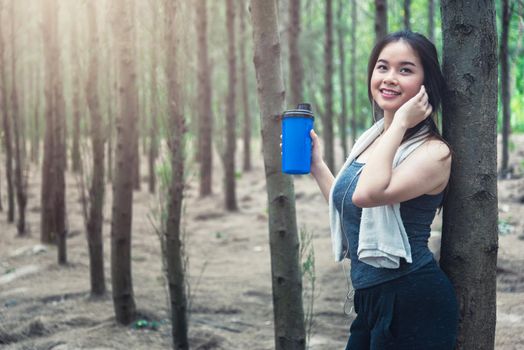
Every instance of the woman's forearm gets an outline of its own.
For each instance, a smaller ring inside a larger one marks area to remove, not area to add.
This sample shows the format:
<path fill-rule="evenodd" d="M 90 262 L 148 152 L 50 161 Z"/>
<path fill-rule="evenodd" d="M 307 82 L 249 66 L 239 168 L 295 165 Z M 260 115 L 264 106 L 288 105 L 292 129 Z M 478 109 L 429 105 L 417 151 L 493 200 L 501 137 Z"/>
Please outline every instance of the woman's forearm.
<path fill-rule="evenodd" d="M 312 166 L 311 170 L 311 174 L 315 179 L 323 195 L 327 202 L 329 202 L 329 195 L 334 181 L 334 177 L 330 170 L 324 162 L 322 162 L 316 166 Z"/>
<path fill-rule="evenodd" d="M 372 196 L 378 193 L 383 193 L 388 187 L 390 183 L 392 175 L 392 165 L 395 154 L 407 129 L 399 123 L 393 122 L 386 131 L 368 159 L 363 169 L 356 187 L 355 193 L 367 193 Z"/>

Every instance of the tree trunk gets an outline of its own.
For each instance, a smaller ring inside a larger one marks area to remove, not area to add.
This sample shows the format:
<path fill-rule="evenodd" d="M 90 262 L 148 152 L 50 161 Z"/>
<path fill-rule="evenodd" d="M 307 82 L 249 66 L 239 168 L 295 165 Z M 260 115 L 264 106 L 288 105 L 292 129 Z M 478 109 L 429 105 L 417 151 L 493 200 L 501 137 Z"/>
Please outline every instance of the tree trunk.
<path fill-rule="evenodd" d="M 344 21 L 342 19 L 342 15 L 344 7 L 344 0 L 339 0 L 337 19 L 337 33 L 338 45 L 339 63 L 341 103 L 342 107 L 339 122 L 340 141 L 342 150 L 341 161 L 342 165 L 344 163 L 348 154 L 347 145 L 347 95 L 346 91 L 345 68 L 345 59 L 344 36 L 345 38 Z"/>
<path fill-rule="evenodd" d="M 235 12 L 233 0 L 227 0 L 226 4 L 227 8 L 226 12 L 228 40 L 228 89 L 226 117 L 226 137 L 225 154 L 223 155 L 224 163 L 225 206 L 228 211 L 235 211 L 238 209 L 236 197 L 236 181 L 235 164 L 236 142 L 236 119 L 235 102 L 236 96 L 235 92 L 236 88 L 236 75 L 235 30 L 234 26 L 235 22 Z"/>
<path fill-rule="evenodd" d="M 375 37 L 377 43 L 381 39 L 386 36 L 388 29 L 387 6 L 387 0 L 375 0 Z"/>
<path fill-rule="evenodd" d="M 10 224 L 14 222 L 15 210 L 14 196 L 13 175 L 13 147 L 11 121 L 9 114 L 7 102 L 7 92 L 5 64 L 6 64 L 4 54 L 5 50 L 4 43 L 5 45 L 3 34 L 2 27 L 0 24 L 0 111 L 2 114 L 4 134 L 4 144 L 6 155 L 5 161 L 6 166 L 7 196 L 8 194 L 7 220 Z M 3 2 L 0 2 L 0 14 L 2 11 Z"/>
<path fill-rule="evenodd" d="M 441 6 L 443 37 L 443 72 L 447 82 L 447 90 L 443 103 L 443 137 L 450 142 L 455 153 L 448 194 L 444 204 L 442 242 L 440 264 L 453 283 L 458 297 L 460 313 L 459 331 L 456 349 L 494 349 L 496 314 L 496 272 L 498 237 L 496 127 L 497 117 L 497 38 L 495 23 L 495 10 L 493 1 L 486 2 L 481 6 L 475 2 L 459 2 L 443 0 Z"/>
<path fill-rule="evenodd" d="M 240 24 L 240 56 L 241 66 L 242 102 L 244 119 L 243 128 L 243 140 L 244 144 L 243 161 L 243 170 L 247 172 L 251 170 L 251 119 L 248 100 L 247 70 L 245 56 L 247 36 L 246 26 L 245 22 L 246 18 L 245 8 L 246 4 L 243 0 L 238 1 Z"/>
<path fill-rule="evenodd" d="M 334 152 L 333 107 L 333 45 L 332 0 L 326 0 L 325 34 L 324 59 L 325 68 L 324 83 L 325 112 L 323 121 L 324 133 L 324 155 L 327 167 L 333 172 L 335 171 Z"/>
<path fill-rule="evenodd" d="M 505 178 L 509 173 L 508 163 L 509 159 L 509 138 L 511 131 L 511 126 L 510 122 L 511 118 L 510 100 L 511 102 L 510 79 L 510 70 L 508 48 L 508 39 L 511 17 L 511 11 L 509 7 L 509 0 L 502 0 L 502 28 L 500 48 L 500 74 L 502 109 L 502 162 L 499 174 L 501 178 Z"/>
<path fill-rule="evenodd" d="M 149 150 L 148 154 L 149 176 L 148 184 L 150 193 L 155 193 L 156 185 L 156 175 L 155 162 L 158 156 L 158 147 L 159 139 L 157 136 L 158 128 L 157 124 L 158 112 L 157 72 L 158 61 L 157 54 L 159 39 L 157 33 L 158 32 L 156 24 L 158 21 L 158 10 L 156 6 L 151 6 L 151 9 L 153 17 L 153 23 L 152 34 L 153 38 L 151 48 L 150 46 L 151 54 L 151 101 L 149 137 Z"/>
<path fill-rule="evenodd" d="M 410 20 L 411 16 L 411 0 L 404 0 L 403 4 L 404 6 L 404 29 L 407 30 L 411 30 Z"/>
<path fill-rule="evenodd" d="M 10 14 L 11 28 L 11 101 L 11 105 L 15 151 L 15 184 L 18 214 L 17 227 L 18 235 L 22 236 L 26 234 L 25 221 L 25 213 L 27 202 L 27 189 L 25 177 L 23 173 L 24 167 L 24 161 L 22 151 L 23 130 L 20 121 L 23 117 L 19 112 L 19 105 L 17 92 L 16 61 L 17 60 L 16 55 L 17 50 L 15 42 L 15 23 L 16 19 L 15 14 L 15 4 L 14 0 L 11 0 Z"/>
<path fill-rule="evenodd" d="M 79 52 L 78 41 L 79 40 L 78 33 L 78 25 L 75 20 L 72 24 L 71 44 L 72 50 L 72 64 L 74 68 L 72 92 L 73 96 L 72 106 L 73 104 L 73 129 L 71 161 L 72 165 L 72 171 L 76 173 L 80 172 L 81 161 L 80 148 L 80 93 L 81 88 L 80 75 L 81 77 L 80 68 Z"/>
<path fill-rule="evenodd" d="M 356 41 L 357 19 L 357 5 L 356 0 L 351 0 L 351 57 L 350 70 L 351 92 L 351 118 L 352 140 L 353 145 L 356 141 L 357 135 L 357 110 L 356 87 L 356 47 L 357 43 Z"/>
<path fill-rule="evenodd" d="M 56 0 L 46 0 L 43 5 L 44 41 L 44 52 L 46 67 L 46 136 L 44 148 L 43 178 L 42 183 L 41 240 L 46 243 L 56 242 L 58 246 L 58 263 L 63 265 L 67 263 L 66 246 L 66 235 L 65 180 L 66 151 L 65 138 L 65 103 L 63 97 L 62 84 L 60 68 L 60 59 L 57 16 L 58 12 L 58 4 Z"/>
<path fill-rule="evenodd" d="M 285 93 L 280 62 L 280 46 L 278 32 L 276 2 L 251 0 L 254 46 L 254 62 L 256 71 L 258 98 L 261 116 L 263 149 L 268 196 L 269 227 L 275 339 L 276 350 L 291 349 L 305 349 L 305 338 L 304 315 L 302 303 L 302 278 L 299 260 L 299 245 L 296 220 L 294 187 L 291 176 L 282 174 L 279 148 L 280 116 L 285 107 Z"/>
<path fill-rule="evenodd" d="M 434 30 L 435 32 L 434 23 L 434 0 L 428 0 L 428 37 L 430 41 L 434 42 Z"/>
<path fill-rule="evenodd" d="M 289 7 L 289 36 L 288 40 L 289 48 L 289 76 L 290 96 L 288 102 L 291 106 L 295 106 L 298 104 L 303 102 L 303 86 L 304 72 L 301 53 L 300 55 L 300 34 L 301 30 L 300 21 L 300 13 L 301 15 L 300 6 L 301 0 L 290 0 Z"/>
<path fill-rule="evenodd" d="M 133 204 L 133 189 L 138 140 L 137 139 L 137 131 L 138 93 L 136 83 L 135 56 L 134 56 L 132 28 L 135 24 L 130 9 L 130 0 L 114 0 L 113 27 L 118 60 L 118 75 L 119 109 L 117 124 L 116 166 L 114 170 L 112 222 L 111 229 L 111 268 L 113 303 L 117 322 L 126 325 L 132 322 L 135 317 L 135 305 L 132 281 L 131 260 L 131 243 Z"/>
<path fill-rule="evenodd" d="M 34 109 L 32 114 L 33 118 L 31 148 L 31 161 L 38 165 L 40 161 L 40 100 L 41 96 L 40 83 L 40 75 L 39 71 L 35 68 L 31 83 L 31 87 L 30 91 L 34 92 L 33 93 L 34 99 Z"/>
<path fill-rule="evenodd" d="M 176 55 L 176 42 L 175 33 L 177 32 L 176 13 L 178 2 L 176 3 L 172 0 L 165 0 L 165 19 L 166 23 L 165 32 L 166 57 L 165 74 L 167 79 L 168 101 L 168 108 L 170 127 L 170 135 L 169 139 L 171 152 L 171 162 L 172 172 L 166 229 L 165 237 L 166 243 L 166 258 L 168 270 L 168 275 L 171 309 L 173 348 L 177 350 L 189 349 L 188 337 L 187 308 L 185 273 L 185 267 L 183 263 L 183 248 L 181 238 L 181 222 L 184 185 L 184 165 L 185 149 L 183 140 L 186 127 L 184 117 L 182 113 L 181 88 L 178 75 Z"/>
<path fill-rule="evenodd" d="M 200 166 L 200 197 L 211 195 L 212 191 L 212 166 L 213 160 L 212 139 L 213 121 L 211 103 L 211 74 L 208 56 L 207 33 L 207 4 L 206 0 L 197 0 L 196 5 L 196 21 L 198 40 L 198 100 L 199 136 L 198 136 L 200 148 L 199 152 Z"/>
<path fill-rule="evenodd" d="M 86 92 L 87 102 L 91 118 L 91 134 L 93 158 L 89 206 L 89 215 L 87 225 L 87 235 L 89 248 L 90 266 L 91 295 L 95 296 L 99 296 L 104 294 L 106 290 L 104 273 L 102 228 L 103 222 L 103 212 L 105 185 L 104 176 L 104 146 L 105 141 L 98 95 L 98 31 L 96 19 L 96 3 L 90 0 L 87 4 L 89 47 L 90 57 L 88 70 L 88 80 L 86 86 Z"/>

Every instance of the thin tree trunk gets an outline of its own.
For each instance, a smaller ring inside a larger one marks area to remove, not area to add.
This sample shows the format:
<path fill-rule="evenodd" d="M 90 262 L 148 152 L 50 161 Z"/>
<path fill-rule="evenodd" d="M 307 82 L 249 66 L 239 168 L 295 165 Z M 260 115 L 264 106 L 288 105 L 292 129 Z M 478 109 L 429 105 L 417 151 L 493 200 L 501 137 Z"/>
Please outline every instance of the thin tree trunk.
<path fill-rule="evenodd" d="M 171 162 L 172 172 L 165 238 L 166 242 L 166 257 L 168 269 L 168 275 L 171 309 L 173 348 L 177 350 L 189 349 L 188 334 L 186 286 L 185 277 L 185 267 L 183 263 L 183 247 L 181 237 L 181 222 L 184 185 L 184 164 L 185 150 L 183 137 L 186 129 L 184 114 L 182 114 L 181 87 L 179 81 L 179 73 L 177 69 L 175 32 L 177 32 L 176 13 L 178 4 L 171 0 L 165 0 L 165 19 L 166 23 L 165 30 L 166 59 L 165 72 L 167 80 L 168 98 L 168 109 L 170 125 L 170 136 Z"/>
<path fill-rule="evenodd" d="M 434 33 L 435 29 L 434 22 L 434 0 L 428 0 L 428 37 L 431 42 L 434 42 Z"/>
<path fill-rule="evenodd" d="M 254 61 L 257 79 L 257 87 L 262 127 L 262 136 L 268 197 L 269 226 L 275 341 L 275 350 L 294 349 L 305 349 L 305 336 L 304 315 L 302 303 L 302 278 L 299 260 L 299 245 L 296 220 L 294 187 L 291 177 L 281 172 L 279 143 L 280 125 L 279 117 L 284 109 L 284 87 L 280 62 L 280 45 L 278 33 L 276 2 L 251 0 L 254 46 Z"/>
<path fill-rule="evenodd" d="M 158 61 L 157 57 L 158 45 L 159 40 L 157 34 L 158 30 L 156 24 L 158 21 L 158 10 L 155 6 L 151 6 L 153 21 L 152 35 L 153 37 L 151 51 L 151 101 L 149 139 L 149 150 L 148 154 L 149 176 L 148 184 L 150 193 L 155 193 L 156 185 L 156 179 L 155 162 L 158 156 L 158 146 L 159 140 L 157 136 L 158 128 L 157 124 L 158 112 L 157 72 Z"/>
<path fill-rule="evenodd" d="M 346 91 L 345 68 L 345 54 L 346 56 L 344 41 L 345 34 L 343 17 L 342 17 L 344 6 L 344 1 L 340 0 L 338 4 L 337 25 L 338 52 L 339 56 L 340 90 L 342 107 L 339 122 L 340 141 L 342 150 L 341 163 L 343 164 L 348 154 L 347 145 L 347 95 Z"/>
<path fill-rule="evenodd" d="M 224 157 L 224 168 L 225 206 L 227 210 L 232 211 L 238 210 L 236 195 L 236 181 L 235 164 L 236 142 L 236 121 L 235 102 L 236 96 L 235 92 L 236 88 L 236 67 L 235 32 L 235 12 L 233 0 L 227 0 L 227 5 L 226 15 L 228 38 L 228 89 L 226 117 L 226 144 Z"/>
<path fill-rule="evenodd" d="M 509 5 L 509 0 L 502 0 L 502 28 L 500 48 L 500 57 L 499 55 L 501 69 L 500 70 L 501 74 L 500 79 L 501 86 L 502 112 L 502 162 L 499 174 L 503 178 L 510 174 L 508 166 L 509 158 L 509 139 L 511 131 L 511 126 L 510 122 L 511 118 L 510 100 L 511 102 L 510 79 L 510 71 L 508 47 L 508 39 L 511 17 L 511 12 Z"/>
<path fill-rule="evenodd" d="M 403 4 L 404 6 L 404 29 L 407 30 L 411 30 L 410 20 L 411 16 L 411 0 L 404 0 Z"/>
<path fill-rule="evenodd" d="M 303 88 L 304 72 L 302 60 L 302 56 L 300 52 L 300 35 L 301 31 L 300 20 L 300 13 L 301 15 L 300 6 L 301 0 L 290 0 L 289 7 L 289 38 L 288 42 L 289 46 L 289 76 L 290 96 L 288 102 L 291 106 L 295 106 L 303 101 Z"/>
<path fill-rule="evenodd" d="M 13 175 L 13 148 L 12 133 L 11 120 L 8 112 L 7 97 L 6 72 L 5 69 L 5 45 L 2 28 L 0 24 L 0 111 L 2 114 L 4 134 L 4 144 L 6 155 L 5 161 L 6 166 L 5 170 L 6 174 L 8 202 L 7 211 L 7 220 L 10 224 L 14 222 L 15 212 L 14 194 Z M 3 2 L 0 2 L 0 13 L 2 13 Z"/>
<path fill-rule="evenodd" d="M 78 42 L 79 39 L 78 34 L 78 25 L 75 20 L 72 24 L 71 46 L 72 48 L 72 63 L 74 68 L 72 92 L 73 96 L 73 124 L 72 151 L 71 156 L 73 173 L 79 173 L 80 169 L 80 163 L 81 159 L 80 152 L 80 94 L 81 90 L 80 75 L 80 66 Z"/>
<path fill-rule="evenodd" d="M 240 23 L 240 58 L 241 66 L 242 102 L 244 119 L 243 128 L 243 142 L 244 147 L 243 158 L 243 170 L 247 172 L 251 170 L 251 116 L 249 108 L 248 97 L 247 70 L 245 58 L 247 35 L 245 19 L 246 15 L 245 10 L 245 4 L 244 0 L 239 0 L 238 2 Z"/>
<path fill-rule="evenodd" d="M 324 131 L 324 155 L 327 167 L 333 172 L 335 171 L 334 150 L 334 138 L 333 115 L 333 27 L 332 4 L 332 0 L 326 0 L 325 31 L 324 62 L 325 68 L 324 85 L 325 112 L 323 121 Z"/>
<path fill-rule="evenodd" d="M 25 221 L 25 213 L 27 202 L 27 198 L 26 183 L 23 172 L 24 166 L 24 161 L 22 151 L 22 136 L 23 130 L 20 124 L 20 120 L 22 116 L 19 112 L 19 105 L 17 92 L 16 59 L 16 54 L 17 50 L 15 42 L 15 23 L 16 19 L 15 12 L 15 1 L 11 0 L 10 12 L 11 32 L 11 101 L 11 105 L 15 151 L 15 183 L 18 214 L 17 227 L 18 235 L 22 236 L 26 234 Z"/>
<path fill-rule="evenodd" d="M 351 55 L 350 70 L 351 92 L 351 119 L 352 141 L 353 145 L 355 143 L 357 136 L 357 110 L 356 87 L 356 47 L 357 43 L 356 39 L 357 21 L 357 0 L 351 0 Z"/>
<path fill-rule="evenodd" d="M 87 2 L 88 30 L 90 53 L 88 79 L 86 86 L 86 92 L 87 102 L 91 118 L 91 137 L 92 141 L 93 157 L 89 206 L 89 215 L 87 223 L 87 234 L 89 250 L 90 266 L 91 295 L 98 296 L 105 294 L 106 289 L 105 284 L 103 256 L 103 239 L 102 235 L 103 215 L 105 185 L 104 172 L 104 146 L 105 141 L 98 95 L 98 29 L 96 19 L 96 3 L 92 1 Z"/>
<path fill-rule="evenodd" d="M 387 9 L 387 0 L 375 0 L 375 34 L 376 42 L 386 36 L 388 30 Z"/>
<path fill-rule="evenodd" d="M 116 0 L 113 4 L 114 8 L 113 19 L 113 28 L 118 60 L 118 75 L 119 109 L 117 124 L 117 135 L 116 160 L 113 189 L 113 203 L 111 233 L 111 273 L 113 302 L 117 322 L 126 325 L 134 320 L 136 310 L 133 291 L 131 261 L 131 245 L 132 229 L 134 176 L 137 153 L 137 131 L 138 93 L 136 83 L 136 72 L 132 28 L 134 24 L 133 15 L 130 11 L 130 0 Z"/>
<path fill-rule="evenodd" d="M 453 283 L 458 297 L 460 313 L 459 330 L 456 349 L 494 349 L 496 317 L 496 269 L 498 245 L 498 237 L 496 128 L 497 120 L 497 40 L 494 2 L 486 2 L 481 6 L 474 2 L 461 2 L 442 0 L 441 6 L 443 37 L 443 71 L 448 88 L 443 101 L 443 135 L 450 143 L 455 153 L 448 194 L 444 204 L 442 242 L 440 264 Z"/>
<path fill-rule="evenodd" d="M 213 121 L 211 103 L 211 71 L 208 56 L 207 33 L 207 4 L 206 0 L 198 0 L 196 4 L 196 21 L 198 40 L 198 93 L 200 102 L 198 105 L 199 131 L 199 142 L 200 148 L 199 152 L 200 166 L 200 196 L 203 197 L 212 194 L 212 167 L 213 161 L 212 144 L 212 139 Z"/>

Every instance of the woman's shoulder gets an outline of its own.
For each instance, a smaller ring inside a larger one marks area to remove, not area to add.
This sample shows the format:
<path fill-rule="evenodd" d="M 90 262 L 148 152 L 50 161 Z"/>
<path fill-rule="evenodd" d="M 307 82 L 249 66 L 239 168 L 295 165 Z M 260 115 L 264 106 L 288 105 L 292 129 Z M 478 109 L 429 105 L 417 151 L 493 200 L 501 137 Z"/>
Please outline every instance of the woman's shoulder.
<path fill-rule="evenodd" d="M 432 136 L 422 145 L 425 147 L 421 147 L 425 156 L 428 156 L 431 160 L 438 161 L 451 164 L 452 157 L 452 153 L 450 148 L 447 143 L 440 139 L 436 137 Z"/>

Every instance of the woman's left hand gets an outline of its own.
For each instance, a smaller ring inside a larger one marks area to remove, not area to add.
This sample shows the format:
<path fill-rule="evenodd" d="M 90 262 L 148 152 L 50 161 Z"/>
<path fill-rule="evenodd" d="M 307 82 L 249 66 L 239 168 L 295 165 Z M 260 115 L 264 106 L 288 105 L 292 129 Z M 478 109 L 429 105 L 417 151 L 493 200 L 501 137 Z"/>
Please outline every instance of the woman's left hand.
<path fill-rule="evenodd" d="M 401 106 L 395 113 L 394 122 L 399 122 L 403 127 L 407 129 L 411 128 L 415 126 L 425 119 L 430 115 L 432 111 L 432 107 L 429 103 L 429 98 L 425 89 L 424 85 L 422 85 L 420 91 L 413 97 Z"/>

